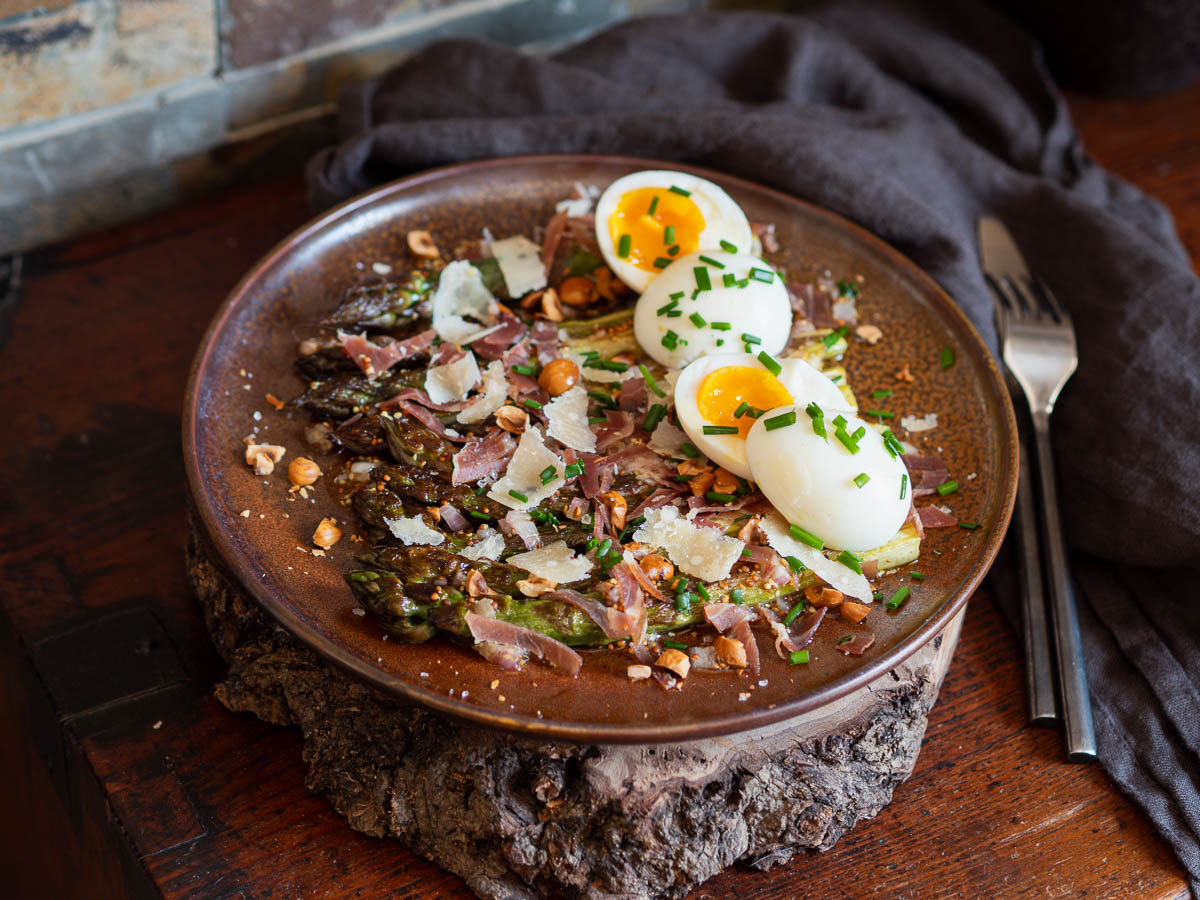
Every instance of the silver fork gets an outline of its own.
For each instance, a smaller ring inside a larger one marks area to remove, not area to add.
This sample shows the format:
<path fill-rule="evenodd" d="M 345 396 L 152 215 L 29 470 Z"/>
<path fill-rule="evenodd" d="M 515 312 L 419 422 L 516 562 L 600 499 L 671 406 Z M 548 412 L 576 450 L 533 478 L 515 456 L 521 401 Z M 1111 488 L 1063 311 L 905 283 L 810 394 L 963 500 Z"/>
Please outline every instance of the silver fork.
<path fill-rule="evenodd" d="M 985 276 L 995 299 L 1004 362 L 1028 400 L 1033 428 L 1040 488 L 1039 505 L 1057 663 L 1068 756 L 1073 761 L 1090 761 L 1096 758 L 1095 737 L 1076 606 L 1063 541 L 1049 431 L 1050 417 L 1059 393 L 1077 367 L 1078 359 L 1073 323 L 1045 283 L 1031 276 L 1004 226 L 995 219 L 980 220 L 980 236 L 984 251 Z M 1008 241 L 1007 253 L 988 252 L 989 241 L 994 249 L 1003 239 Z"/>

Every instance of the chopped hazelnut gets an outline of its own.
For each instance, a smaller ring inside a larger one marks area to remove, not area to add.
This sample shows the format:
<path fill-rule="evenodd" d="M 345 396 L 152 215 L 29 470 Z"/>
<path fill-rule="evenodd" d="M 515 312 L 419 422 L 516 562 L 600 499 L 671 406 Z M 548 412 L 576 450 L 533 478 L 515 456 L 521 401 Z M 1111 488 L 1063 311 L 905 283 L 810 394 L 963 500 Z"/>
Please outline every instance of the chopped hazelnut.
<path fill-rule="evenodd" d="M 598 499 L 605 505 L 609 512 L 610 520 L 614 528 L 618 531 L 624 528 L 627 510 L 627 502 L 620 492 L 611 490 L 601 494 Z"/>
<path fill-rule="evenodd" d="M 630 665 L 627 669 L 627 675 L 630 680 L 637 681 L 644 680 L 650 678 L 652 674 L 652 670 L 649 666 L 640 664 Z"/>
<path fill-rule="evenodd" d="M 883 336 L 883 332 L 879 327 L 869 324 L 857 326 L 856 331 L 857 336 L 869 344 L 873 345 L 879 342 Z"/>
<path fill-rule="evenodd" d="M 246 444 L 245 459 L 246 463 L 254 468 L 255 473 L 259 475 L 270 475 L 274 470 L 274 465 L 282 459 L 286 452 L 284 447 L 277 445 L 256 443 L 253 436 L 247 436 L 244 440 Z"/>
<path fill-rule="evenodd" d="M 520 580 L 516 583 L 517 588 L 523 595 L 533 598 L 552 591 L 556 589 L 557 583 L 541 577 L 532 574 L 528 579 Z"/>
<path fill-rule="evenodd" d="M 326 517 L 321 519 L 314 532 L 312 539 L 313 543 L 324 550 L 328 550 L 342 538 L 342 532 L 336 525 L 334 519 Z"/>
<path fill-rule="evenodd" d="M 869 613 L 870 608 L 866 605 L 850 601 L 843 601 L 838 608 L 840 614 L 843 619 L 855 624 L 861 623 Z"/>
<path fill-rule="evenodd" d="M 830 587 L 818 585 L 812 585 L 805 589 L 805 597 L 813 606 L 822 607 L 830 607 L 835 606 L 843 602 L 844 596 L 842 592 Z"/>
<path fill-rule="evenodd" d="M 313 484 L 323 474 L 318 464 L 308 457 L 296 457 L 288 466 L 288 477 L 293 485 L 301 486 Z"/>
<path fill-rule="evenodd" d="M 517 407 L 510 405 L 504 405 L 495 414 L 497 425 L 503 430 L 515 434 L 523 433 L 528 424 L 529 418 L 528 413 Z"/>
<path fill-rule="evenodd" d="M 414 230 L 407 233 L 407 243 L 410 250 L 415 256 L 426 259 L 435 259 L 441 255 L 429 231 L 423 230 Z"/>
<path fill-rule="evenodd" d="M 896 372 L 894 377 L 899 381 L 911 383 L 915 380 L 913 374 L 911 373 L 910 366 L 906 364 L 900 371 Z"/>
<path fill-rule="evenodd" d="M 580 372 L 576 363 L 569 359 L 559 358 L 553 360 L 544 367 L 538 377 L 538 384 L 553 397 L 557 397 L 579 383 L 580 377 Z"/>
<path fill-rule="evenodd" d="M 744 645 L 741 641 L 722 636 L 718 636 L 714 642 L 713 646 L 717 659 L 726 665 L 739 668 L 747 667 L 747 657 Z"/>
<path fill-rule="evenodd" d="M 551 321 L 556 322 L 561 322 L 564 318 L 562 307 L 562 303 L 556 291 L 552 288 L 548 288 L 541 294 L 541 300 L 542 314 Z"/>
<path fill-rule="evenodd" d="M 693 496 L 702 497 L 711 489 L 715 479 L 714 472 L 705 472 L 693 477 L 688 483 Z"/>
<path fill-rule="evenodd" d="M 641 559 L 639 564 L 648 578 L 655 581 L 662 581 L 673 577 L 674 569 L 672 563 L 660 554 L 650 553 Z"/>
<path fill-rule="evenodd" d="M 721 493 L 732 494 L 740 487 L 737 477 L 723 468 L 718 467 L 715 472 L 715 477 L 711 490 Z"/>
<path fill-rule="evenodd" d="M 605 266 L 601 266 L 592 271 L 592 275 L 595 280 L 597 293 L 606 300 L 613 301 L 619 296 L 626 294 L 629 289 L 622 281 L 614 276 L 610 269 Z"/>
<path fill-rule="evenodd" d="M 484 578 L 480 572 L 475 569 L 471 569 L 468 573 L 466 580 L 466 585 L 468 596 L 474 598 L 482 596 L 487 596 L 492 593 Z"/>
<path fill-rule="evenodd" d="M 686 654 L 673 648 L 669 648 L 662 653 L 655 662 L 656 666 L 666 669 L 680 678 L 686 678 L 690 670 L 691 664 Z"/>
<path fill-rule="evenodd" d="M 559 287 L 559 294 L 563 302 L 574 307 L 586 306 L 594 301 L 597 295 L 597 285 L 590 279 L 583 276 L 574 276 L 565 279 Z"/>

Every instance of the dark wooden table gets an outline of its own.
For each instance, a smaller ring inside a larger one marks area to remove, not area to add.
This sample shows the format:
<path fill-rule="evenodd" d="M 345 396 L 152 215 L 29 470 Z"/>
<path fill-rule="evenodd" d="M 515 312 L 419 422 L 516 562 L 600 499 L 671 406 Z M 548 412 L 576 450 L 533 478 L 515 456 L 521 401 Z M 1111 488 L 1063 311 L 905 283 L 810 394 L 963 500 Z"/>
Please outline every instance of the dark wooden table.
<path fill-rule="evenodd" d="M 209 694 L 220 669 L 184 576 L 185 500 L 178 417 L 189 360 L 211 313 L 240 275 L 273 243 L 307 218 L 297 172 L 290 172 L 27 258 L 25 298 L 0 324 L 0 401 L 7 432 L 0 454 L 0 629 L 3 667 L 0 755 L 8 785 L 0 812 L 0 893 L 18 897 L 145 897 L 188 898 L 469 896 L 461 882 L 393 842 L 358 836 L 322 799 L 306 791 L 298 734 L 224 711 Z M 1163 898 L 1188 896 L 1182 870 L 1145 819 L 1094 767 L 1065 764 L 1057 733 L 1026 728 L 1018 643 L 986 591 L 972 600 L 959 650 L 930 723 L 917 770 L 880 817 L 857 828 L 831 850 L 765 874 L 734 869 L 701 887 L 696 897 L 1060 897 Z M 1200 259 L 1200 85 L 1150 102 L 1071 101 L 1087 145 L 1099 160 L 1167 202 L 1194 261 Z"/>

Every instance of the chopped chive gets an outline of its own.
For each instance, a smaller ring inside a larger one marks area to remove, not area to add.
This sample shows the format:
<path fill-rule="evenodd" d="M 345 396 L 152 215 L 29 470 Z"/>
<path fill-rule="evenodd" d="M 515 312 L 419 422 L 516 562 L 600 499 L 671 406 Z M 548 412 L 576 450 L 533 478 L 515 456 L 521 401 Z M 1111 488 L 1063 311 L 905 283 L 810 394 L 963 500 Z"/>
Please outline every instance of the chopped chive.
<path fill-rule="evenodd" d="M 718 435 L 739 434 L 739 428 L 735 426 L 704 425 L 702 429 L 703 433 L 707 435 Z"/>
<path fill-rule="evenodd" d="M 682 317 L 683 314 L 682 311 L 676 310 L 672 310 L 666 314 L 668 318 L 675 318 Z"/>
<path fill-rule="evenodd" d="M 720 321 L 718 322 L 711 322 L 710 327 L 715 330 L 722 331 L 727 331 L 731 330 L 731 324 L 728 322 Z"/>
<path fill-rule="evenodd" d="M 894 393 L 892 390 L 884 389 L 873 391 L 870 395 L 872 399 L 877 399 L 890 398 Z"/>
<path fill-rule="evenodd" d="M 605 424 L 607 421 L 606 417 L 602 416 L 589 416 L 587 420 L 589 425 L 600 424 Z"/>
<path fill-rule="evenodd" d="M 737 253 L 738 251 L 737 247 L 733 244 L 725 240 L 721 240 L 719 243 L 721 248 L 727 252 L 732 253 Z"/>
<path fill-rule="evenodd" d="M 676 482 L 686 482 L 690 481 L 693 476 L 676 474 L 677 475 L 672 476 L 672 480 Z"/>
<path fill-rule="evenodd" d="M 564 472 L 564 477 L 567 478 L 576 477 L 583 474 L 584 470 L 584 464 L 579 462 L 566 465 Z"/>
<path fill-rule="evenodd" d="M 952 347 L 945 347 L 940 351 L 939 358 L 939 364 L 941 369 L 946 370 L 953 366 L 955 362 L 955 353 Z"/>
<path fill-rule="evenodd" d="M 698 286 L 696 289 L 695 288 L 690 296 L 690 300 L 696 300 L 701 292 L 701 290 Z"/>
<path fill-rule="evenodd" d="M 789 654 L 789 664 L 794 665 L 807 664 L 810 660 L 810 655 L 809 650 L 804 649 L 794 651 Z"/>
<path fill-rule="evenodd" d="M 756 419 L 762 416 L 765 412 L 765 411 L 752 406 L 748 410 L 746 414 L 752 418 Z"/>
<path fill-rule="evenodd" d="M 861 426 L 853 432 L 850 436 L 855 443 L 858 443 L 866 433 L 866 429 L 865 426 Z"/>
<path fill-rule="evenodd" d="M 685 442 L 680 445 L 680 451 L 687 457 L 691 459 L 697 458 L 700 454 L 698 449 L 694 445 L 689 442 Z"/>
<path fill-rule="evenodd" d="M 707 268 L 702 266 L 697 266 L 693 268 L 698 290 L 705 291 L 711 290 L 711 280 Z"/>
<path fill-rule="evenodd" d="M 743 289 L 747 287 L 749 283 L 749 278 L 741 278 L 737 284 L 739 289 Z"/>
<path fill-rule="evenodd" d="M 653 265 L 655 268 L 662 269 L 670 265 L 671 259 L 662 257 L 658 257 L 653 261 Z"/>
<path fill-rule="evenodd" d="M 656 314 L 660 316 L 667 314 L 677 306 L 678 306 L 679 299 L 671 299 L 668 303 L 663 305 L 656 310 Z"/>
<path fill-rule="evenodd" d="M 890 610 L 898 609 L 907 600 L 911 592 L 909 587 L 905 586 L 900 588 L 889 597 L 885 603 L 886 608 Z"/>
<path fill-rule="evenodd" d="M 619 550 L 613 549 L 604 557 L 604 565 L 607 567 L 611 567 L 623 559 L 623 553 Z"/>
<path fill-rule="evenodd" d="M 640 515 L 635 518 L 631 520 L 626 525 L 631 528 L 634 527 L 639 526 L 644 523 L 646 519 L 645 515 Z"/>
<path fill-rule="evenodd" d="M 597 557 L 602 557 L 606 555 L 612 547 L 612 540 L 609 538 L 605 538 L 597 545 L 595 553 Z"/>
<path fill-rule="evenodd" d="M 733 414 L 735 418 L 741 418 L 747 411 L 750 408 L 748 402 L 742 401 L 736 409 Z"/>
<path fill-rule="evenodd" d="M 849 550 L 843 550 L 836 558 L 836 560 L 852 570 L 857 574 L 862 574 L 861 561 L 859 557 Z"/>
<path fill-rule="evenodd" d="M 841 428 L 835 429 L 835 436 L 852 455 L 856 455 L 860 452 L 860 448 L 850 435 L 849 435 Z"/>
<path fill-rule="evenodd" d="M 679 245 L 673 245 L 668 248 L 667 252 L 669 257 L 675 257 L 680 251 Z"/>
<path fill-rule="evenodd" d="M 939 496 L 946 496 L 957 491 L 959 486 L 955 480 L 949 480 L 938 486 L 937 485 L 936 490 Z"/>
<path fill-rule="evenodd" d="M 835 418 L 831 421 L 835 428 L 844 428 L 847 423 L 845 417 L 839 414 L 834 417 Z"/>
<path fill-rule="evenodd" d="M 803 599 L 794 604 L 784 618 L 782 623 L 786 626 L 790 626 L 803 611 L 806 604 Z"/>
<path fill-rule="evenodd" d="M 597 403 L 606 408 L 616 409 L 617 405 L 611 396 L 599 391 L 593 390 L 587 392 L 587 395 L 597 401 Z"/>
<path fill-rule="evenodd" d="M 589 360 L 584 363 L 584 367 L 601 369 L 614 372 L 623 373 L 628 370 L 629 366 L 628 364 L 614 360 L 604 360 Z"/>
<path fill-rule="evenodd" d="M 744 604 L 744 594 L 741 588 L 734 588 L 730 593 L 730 598 L 733 603 L 738 604 Z"/>
<path fill-rule="evenodd" d="M 618 243 L 618 256 L 622 258 L 627 258 L 629 255 L 631 250 L 632 238 L 630 234 L 622 234 Z"/>
<path fill-rule="evenodd" d="M 876 602 L 881 602 L 887 599 L 884 593 L 877 591 L 873 593 L 873 600 Z"/>
<path fill-rule="evenodd" d="M 846 635 L 837 641 L 837 645 L 842 645 L 848 643 L 853 639 L 853 635 Z"/>
<path fill-rule="evenodd" d="M 668 330 L 663 336 L 660 343 L 669 350 L 674 350 L 678 347 L 679 337 L 677 333 L 672 330 Z"/>
<path fill-rule="evenodd" d="M 736 276 L 731 273 L 725 273 L 722 275 L 723 285 L 726 288 L 731 288 L 735 286 L 737 282 Z"/>
<path fill-rule="evenodd" d="M 554 465 L 548 465 L 540 474 L 540 478 L 543 484 L 548 484 L 557 478 L 557 471 Z"/>
<path fill-rule="evenodd" d="M 748 546 L 743 548 L 741 552 L 741 556 L 746 557 L 750 557 L 754 554 Z"/>
<path fill-rule="evenodd" d="M 527 503 L 529 499 L 527 495 L 523 493 L 519 492 L 515 490 L 509 490 L 508 494 L 515 499 L 523 503 Z"/>
<path fill-rule="evenodd" d="M 664 640 L 660 642 L 663 647 L 683 651 L 688 649 L 688 645 L 684 643 L 675 641 Z"/>
<path fill-rule="evenodd" d="M 842 376 L 838 374 L 830 376 L 830 380 L 835 383 L 836 383 L 842 380 Z"/>
<path fill-rule="evenodd" d="M 866 484 L 870 482 L 870 476 L 864 472 L 856 476 L 853 481 L 860 490 L 867 485 Z"/>
<path fill-rule="evenodd" d="M 782 368 L 780 364 L 769 354 L 762 350 L 756 357 L 764 367 L 773 375 L 777 377 L 781 374 Z"/>
<path fill-rule="evenodd" d="M 711 602 L 711 596 L 705 585 L 697 581 L 696 590 L 706 602 Z"/>
<path fill-rule="evenodd" d="M 468 514 L 473 517 L 480 520 L 485 521 L 490 521 L 491 517 L 487 514 L 477 510 L 468 510 Z"/>
<path fill-rule="evenodd" d="M 598 543 L 598 540 L 594 537 L 589 537 L 585 545 L 587 551 L 594 550 Z"/>
<path fill-rule="evenodd" d="M 680 195 L 684 197 L 691 197 L 691 192 L 677 186 L 673 185 L 669 187 L 669 191 L 676 194 Z"/>
<path fill-rule="evenodd" d="M 903 473 L 901 476 L 899 499 L 904 500 L 907 494 L 908 481 L 909 479 L 907 474 Z"/>
<path fill-rule="evenodd" d="M 789 533 L 791 537 L 815 549 L 820 550 L 824 548 L 824 544 L 823 540 L 795 524 L 789 524 Z"/>
<path fill-rule="evenodd" d="M 921 571 L 913 570 L 908 573 L 911 579 L 918 581 L 922 581 L 925 579 L 925 575 Z"/>
<path fill-rule="evenodd" d="M 529 408 L 537 410 L 543 408 L 543 404 L 536 400 L 531 399 L 527 399 L 522 403 Z"/>
<path fill-rule="evenodd" d="M 674 300 L 678 300 L 682 299 L 685 295 L 685 291 L 678 291 L 669 295 L 669 299 Z"/>
<path fill-rule="evenodd" d="M 648 216 L 652 216 L 655 214 L 659 201 L 659 196 L 654 196 L 651 201 L 647 214 Z"/>
<path fill-rule="evenodd" d="M 512 367 L 515 372 L 528 376 L 534 375 L 534 368 L 531 366 L 523 364 L 517 364 Z"/>
<path fill-rule="evenodd" d="M 807 568 L 803 562 L 796 556 L 787 556 L 783 558 L 794 572 L 799 572 L 803 571 Z"/>
<path fill-rule="evenodd" d="M 979 529 L 982 526 L 978 523 L 968 522 L 959 522 L 959 527 L 963 529 L 971 531 Z"/>
<path fill-rule="evenodd" d="M 743 333 L 741 336 L 741 340 L 747 344 L 762 344 L 762 339 L 755 335 L 747 333 Z"/>
<path fill-rule="evenodd" d="M 693 312 L 689 317 L 689 319 L 696 327 L 701 328 L 705 326 L 708 322 L 697 312 Z"/>
<path fill-rule="evenodd" d="M 827 349 L 832 347 L 838 343 L 848 332 L 848 326 L 844 326 L 831 333 L 822 337 L 822 343 Z"/>
<path fill-rule="evenodd" d="M 653 431 L 657 424 L 662 420 L 666 413 L 666 405 L 656 403 L 650 406 L 641 426 L 647 431 Z"/>
<path fill-rule="evenodd" d="M 824 411 L 814 400 L 806 406 L 805 411 L 811 418 L 815 419 L 824 418 Z"/>
<path fill-rule="evenodd" d="M 823 418 L 818 416 L 812 419 L 812 428 L 814 433 L 827 441 L 828 437 Z"/>
<path fill-rule="evenodd" d="M 857 299 L 859 295 L 859 291 L 856 285 L 848 281 L 840 280 L 835 284 L 840 297 L 848 297 Z"/>
<path fill-rule="evenodd" d="M 735 499 L 735 495 L 731 494 L 723 493 L 712 491 L 707 491 L 705 497 L 710 501 L 716 503 L 726 504 L 731 502 Z"/>
<path fill-rule="evenodd" d="M 690 604 L 689 599 L 692 595 L 688 593 L 683 593 L 676 596 L 674 602 L 674 609 L 679 612 L 684 612 L 690 610 Z"/>
<path fill-rule="evenodd" d="M 643 377 L 646 386 L 659 397 L 665 397 L 665 393 L 658 385 L 656 381 L 648 369 L 645 364 L 639 364 L 638 368 Z"/>
<path fill-rule="evenodd" d="M 699 261 L 719 269 L 724 269 L 726 265 L 708 256 L 699 256 Z"/>
<path fill-rule="evenodd" d="M 675 244 L 675 232 L 676 230 L 674 225 L 667 225 L 664 231 L 663 243 L 666 245 L 671 245 Z"/>
<path fill-rule="evenodd" d="M 775 277 L 775 273 L 771 271 L 755 267 L 750 269 L 749 273 L 749 277 L 755 280 L 766 283 L 772 283 Z"/>
<path fill-rule="evenodd" d="M 904 453 L 904 449 L 889 427 L 881 432 L 885 446 L 893 458 L 900 456 Z"/>
<path fill-rule="evenodd" d="M 890 411 L 875 409 L 869 409 L 864 411 L 865 415 L 886 419 L 894 418 L 894 413 Z"/>
<path fill-rule="evenodd" d="M 722 338 L 718 338 L 715 343 L 715 346 L 720 347 L 724 345 L 724 339 Z"/>
<path fill-rule="evenodd" d="M 794 409 L 787 412 L 763 421 L 764 428 L 769 431 L 775 430 L 795 424 L 796 420 L 796 414 Z"/>

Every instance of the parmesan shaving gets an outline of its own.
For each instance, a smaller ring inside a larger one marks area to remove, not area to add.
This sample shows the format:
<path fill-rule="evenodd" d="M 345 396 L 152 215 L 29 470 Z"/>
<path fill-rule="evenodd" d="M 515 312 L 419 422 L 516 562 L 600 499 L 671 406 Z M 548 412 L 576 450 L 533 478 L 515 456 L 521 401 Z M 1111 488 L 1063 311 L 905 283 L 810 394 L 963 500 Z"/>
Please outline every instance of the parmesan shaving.
<path fill-rule="evenodd" d="M 585 577 L 593 567 L 593 562 L 585 557 L 576 555 L 564 541 L 557 541 L 544 547 L 509 557 L 508 563 L 523 569 L 538 577 L 560 584 L 577 581 Z"/>
<path fill-rule="evenodd" d="M 594 452 L 596 448 L 596 437 L 588 425 L 587 419 L 588 395 L 581 386 L 575 385 L 545 405 L 543 409 L 548 421 L 547 433 L 564 445 L 580 452 Z"/>
<path fill-rule="evenodd" d="M 509 386 L 506 378 L 504 364 L 498 360 L 494 360 L 489 363 L 485 373 L 483 390 L 457 415 L 457 422 L 464 424 L 473 424 L 482 422 L 506 404 Z"/>
<path fill-rule="evenodd" d="M 911 433 L 918 433 L 934 429 L 938 424 L 938 417 L 937 413 L 930 413 L 924 417 L 908 416 L 903 416 L 900 423 L 902 427 Z"/>
<path fill-rule="evenodd" d="M 529 292 L 545 288 L 547 284 L 546 271 L 541 258 L 541 247 L 525 237 L 520 235 L 493 242 L 492 253 L 498 264 L 511 297 L 518 298 Z"/>
<path fill-rule="evenodd" d="M 671 506 L 646 511 L 646 520 L 633 535 L 634 540 L 662 548 L 679 571 L 707 582 L 714 582 L 728 577 L 734 563 L 738 560 L 745 545 L 741 540 L 724 535 L 717 529 L 697 526 L 679 516 L 679 511 Z"/>
<path fill-rule="evenodd" d="M 472 560 L 485 559 L 491 561 L 497 560 L 505 548 L 503 536 L 494 532 L 483 539 L 459 551 L 459 555 Z"/>
<path fill-rule="evenodd" d="M 606 383 L 617 383 L 633 377 L 640 377 L 640 371 L 634 366 L 630 366 L 625 372 L 617 372 L 600 368 L 585 366 L 589 357 L 581 353 L 575 352 L 566 352 L 565 357 L 575 363 L 579 370 L 583 379 L 595 382 Z M 560 330 L 560 341 L 566 340 Z"/>
<path fill-rule="evenodd" d="M 484 284 L 479 270 L 463 259 L 449 263 L 442 271 L 438 286 L 431 300 L 433 328 L 443 340 L 458 343 L 470 339 L 480 331 L 482 326 L 468 321 L 463 316 L 470 316 L 487 325 L 494 324 L 497 311 L 496 302 Z"/>
<path fill-rule="evenodd" d="M 539 533 L 528 512 L 524 510 L 515 509 L 509 511 L 504 519 L 526 546 L 538 546 L 541 542 Z"/>
<path fill-rule="evenodd" d="M 830 559 L 822 552 L 791 537 L 788 524 L 779 513 L 773 511 L 760 521 L 759 528 L 767 537 L 769 545 L 781 556 L 795 556 L 819 578 L 844 594 L 867 603 L 872 602 L 872 593 L 867 579 L 839 562 Z"/>
<path fill-rule="evenodd" d="M 663 419 L 655 428 L 651 435 L 647 445 L 650 449 L 668 456 L 680 456 L 682 444 L 688 441 L 687 433 Z"/>
<path fill-rule="evenodd" d="M 536 506 L 554 494 L 564 483 L 565 464 L 556 454 L 545 446 L 541 433 L 536 426 L 530 426 L 522 434 L 517 448 L 503 476 L 494 483 L 487 494 L 490 498 L 512 509 L 528 509 Z M 549 467 L 553 467 L 557 476 L 544 485 L 540 474 Z M 524 496 L 525 500 L 513 496 L 513 492 Z"/>
<path fill-rule="evenodd" d="M 442 404 L 464 400 L 472 388 L 479 384 L 481 378 L 477 362 L 472 353 L 467 353 L 459 359 L 451 363 L 432 367 L 428 370 L 424 385 L 431 401 L 436 404 Z"/>
<path fill-rule="evenodd" d="M 430 527 L 419 517 L 384 518 L 384 522 L 393 536 L 400 540 L 406 545 L 423 545 L 436 546 L 442 544 L 445 539 L 443 533 Z"/>

